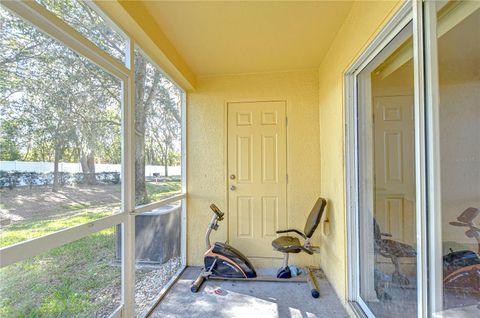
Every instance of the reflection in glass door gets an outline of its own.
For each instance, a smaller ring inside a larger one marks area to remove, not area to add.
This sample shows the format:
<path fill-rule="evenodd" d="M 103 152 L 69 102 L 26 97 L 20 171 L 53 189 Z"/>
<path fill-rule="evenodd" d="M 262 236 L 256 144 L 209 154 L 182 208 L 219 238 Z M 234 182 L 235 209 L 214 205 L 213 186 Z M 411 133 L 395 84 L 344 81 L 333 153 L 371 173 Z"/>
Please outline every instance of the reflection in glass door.
<path fill-rule="evenodd" d="M 377 317 L 415 317 L 417 310 L 417 303 L 415 205 L 414 116 L 414 82 L 412 32 L 411 22 L 357 75 L 358 85 L 358 181 L 360 249 L 359 278 L 360 296 L 370 311 Z"/>
<path fill-rule="evenodd" d="M 437 272 L 435 284 L 439 287 L 431 291 L 436 294 L 436 305 L 432 308 L 435 317 L 480 317 L 480 140 L 480 2 L 473 1 L 465 2 L 452 1 L 447 3 L 435 3 L 436 8 L 430 11 L 436 15 L 434 33 L 431 40 L 437 43 L 438 64 L 431 66 L 438 69 L 438 78 L 436 82 L 438 101 L 432 105 L 434 113 L 432 117 L 437 131 L 430 134 L 429 141 L 436 150 L 433 155 L 433 165 L 438 165 L 435 181 L 438 190 L 435 194 L 437 209 L 431 212 L 438 224 L 434 233 L 437 249 L 433 267 Z"/>

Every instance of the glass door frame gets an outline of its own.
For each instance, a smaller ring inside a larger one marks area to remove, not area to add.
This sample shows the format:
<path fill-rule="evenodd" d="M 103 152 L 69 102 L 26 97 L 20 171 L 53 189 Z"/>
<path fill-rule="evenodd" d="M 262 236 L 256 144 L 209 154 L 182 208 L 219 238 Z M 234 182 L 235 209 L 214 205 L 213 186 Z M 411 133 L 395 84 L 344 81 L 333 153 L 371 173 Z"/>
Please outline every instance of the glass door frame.
<path fill-rule="evenodd" d="M 360 295 L 360 289 L 359 226 L 359 198 L 358 183 L 359 179 L 358 126 L 358 116 L 357 109 L 359 102 L 359 88 L 358 81 L 360 73 L 409 23 L 413 21 L 413 51 L 414 73 L 414 125 L 416 201 L 415 205 L 417 260 L 416 270 L 417 274 L 417 317 L 428 317 L 428 294 L 427 283 L 428 279 L 427 264 L 427 216 L 426 173 L 425 116 L 424 73 L 424 57 L 423 6 L 421 1 L 406 1 L 402 5 L 355 62 L 348 68 L 345 74 L 345 157 L 347 228 L 347 297 L 353 311 L 360 317 L 376 317 Z"/>
<path fill-rule="evenodd" d="M 429 274 L 429 288 L 430 292 L 428 296 L 429 308 L 430 313 L 443 310 L 443 271 L 442 264 L 436 260 L 442 260 L 442 224 L 441 217 L 436 216 L 434 211 L 441 211 L 440 165 L 439 110 L 439 88 L 438 65 L 437 38 L 437 6 L 435 1 L 426 1 L 423 3 L 424 23 L 425 59 L 424 58 L 425 74 L 425 106 L 426 116 L 425 120 L 427 137 L 426 148 L 427 154 L 426 158 L 427 166 L 427 185 L 428 195 L 427 200 L 429 244 L 428 260 Z M 445 0 L 443 6 L 448 2 Z"/>

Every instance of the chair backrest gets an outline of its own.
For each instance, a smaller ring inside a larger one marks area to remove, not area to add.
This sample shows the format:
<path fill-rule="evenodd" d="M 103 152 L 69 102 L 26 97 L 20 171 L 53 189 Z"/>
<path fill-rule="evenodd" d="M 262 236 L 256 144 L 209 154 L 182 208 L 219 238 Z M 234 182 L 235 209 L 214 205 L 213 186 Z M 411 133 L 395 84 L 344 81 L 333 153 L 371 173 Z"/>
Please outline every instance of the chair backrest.
<path fill-rule="evenodd" d="M 470 223 L 480 214 L 480 210 L 476 208 L 472 207 L 469 207 L 461 213 L 461 215 L 456 219 L 459 221 L 465 223 Z"/>
<path fill-rule="evenodd" d="M 327 203 L 325 199 L 321 198 L 318 198 L 307 219 L 304 229 L 304 233 L 307 238 L 312 238 L 313 234 L 318 226 L 322 217 L 325 207 Z"/>

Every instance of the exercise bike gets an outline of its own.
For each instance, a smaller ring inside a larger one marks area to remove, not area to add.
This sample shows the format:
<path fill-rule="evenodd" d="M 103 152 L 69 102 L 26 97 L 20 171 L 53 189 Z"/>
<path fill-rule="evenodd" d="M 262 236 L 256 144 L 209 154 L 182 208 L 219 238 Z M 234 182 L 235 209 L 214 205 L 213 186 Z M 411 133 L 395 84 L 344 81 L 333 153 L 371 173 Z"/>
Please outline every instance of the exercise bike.
<path fill-rule="evenodd" d="M 192 282 L 191 289 L 192 292 L 197 292 L 206 279 L 232 280 L 243 281 L 294 282 L 308 282 L 310 287 L 310 291 L 313 298 L 318 298 L 320 294 L 316 280 L 310 268 L 307 267 L 305 271 L 306 275 L 293 276 L 288 265 L 289 254 L 294 253 L 305 252 L 310 255 L 318 252 L 318 248 L 311 245 L 310 240 L 319 224 L 326 205 L 326 200 L 320 197 L 316 202 L 309 215 L 303 233 L 295 229 L 281 230 L 276 232 L 277 234 L 284 233 L 295 233 L 304 239 L 304 243 L 300 245 L 300 241 L 297 237 L 287 236 L 280 236 L 271 243 L 274 249 L 284 254 L 283 265 L 277 272 L 276 277 L 272 276 L 259 276 L 248 258 L 235 248 L 226 243 L 216 242 L 212 245 L 210 242 L 210 235 L 212 230 L 217 230 L 219 226 L 218 222 L 222 221 L 224 217 L 224 213 L 217 207 L 213 203 L 210 207 L 214 213 L 210 222 L 205 236 L 206 250 L 204 257 L 204 267 L 196 280 Z"/>
<path fill-rule="evenodd" d="M 480 210 L 476 208 L 470 207 L 465 210 L 455 221 L 449 222 L 451 226 L 463 227 L 467 228 L 465 235 L 470 238 L 474 238 L 477 243 L 477 251 L 463 250 L 454 252 L 451 248 L 449 253 L 443 257 L 443 285 L 446 290 L 457 291 L 463 294 L 475 294 L 480 295 L 480 226 L 479 228 L 473 220 L 480 214 Z"/>

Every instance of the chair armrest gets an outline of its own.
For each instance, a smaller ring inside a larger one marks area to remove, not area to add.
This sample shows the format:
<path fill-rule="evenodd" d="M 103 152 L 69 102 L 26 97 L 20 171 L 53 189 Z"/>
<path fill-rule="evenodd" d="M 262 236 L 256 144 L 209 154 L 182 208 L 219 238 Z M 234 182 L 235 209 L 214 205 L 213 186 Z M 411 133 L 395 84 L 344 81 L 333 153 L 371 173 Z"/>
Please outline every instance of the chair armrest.
<path fill-rule="evenodd" d="M 392 234 L 388 233 L 381 233 L 381 236 L 392 237 Z"/>
<path fill-rule="evenodd" d="M 289 229 L 285 230 L 279 230 L 275 232 L 278 234 L 284 233 L 288 233 L 292 232 L 296 233 L 305 239 L 306 239 L 306 236 L 302 233 L 299 231 L 295 229 Z"/>
<path fill-rule="evenodd" d="M 315 254 L 314 253 L 314 251 L 310 249 L 306 248 L 302 246 L 302 250 L 308 254 L 311 255 Z"/>

